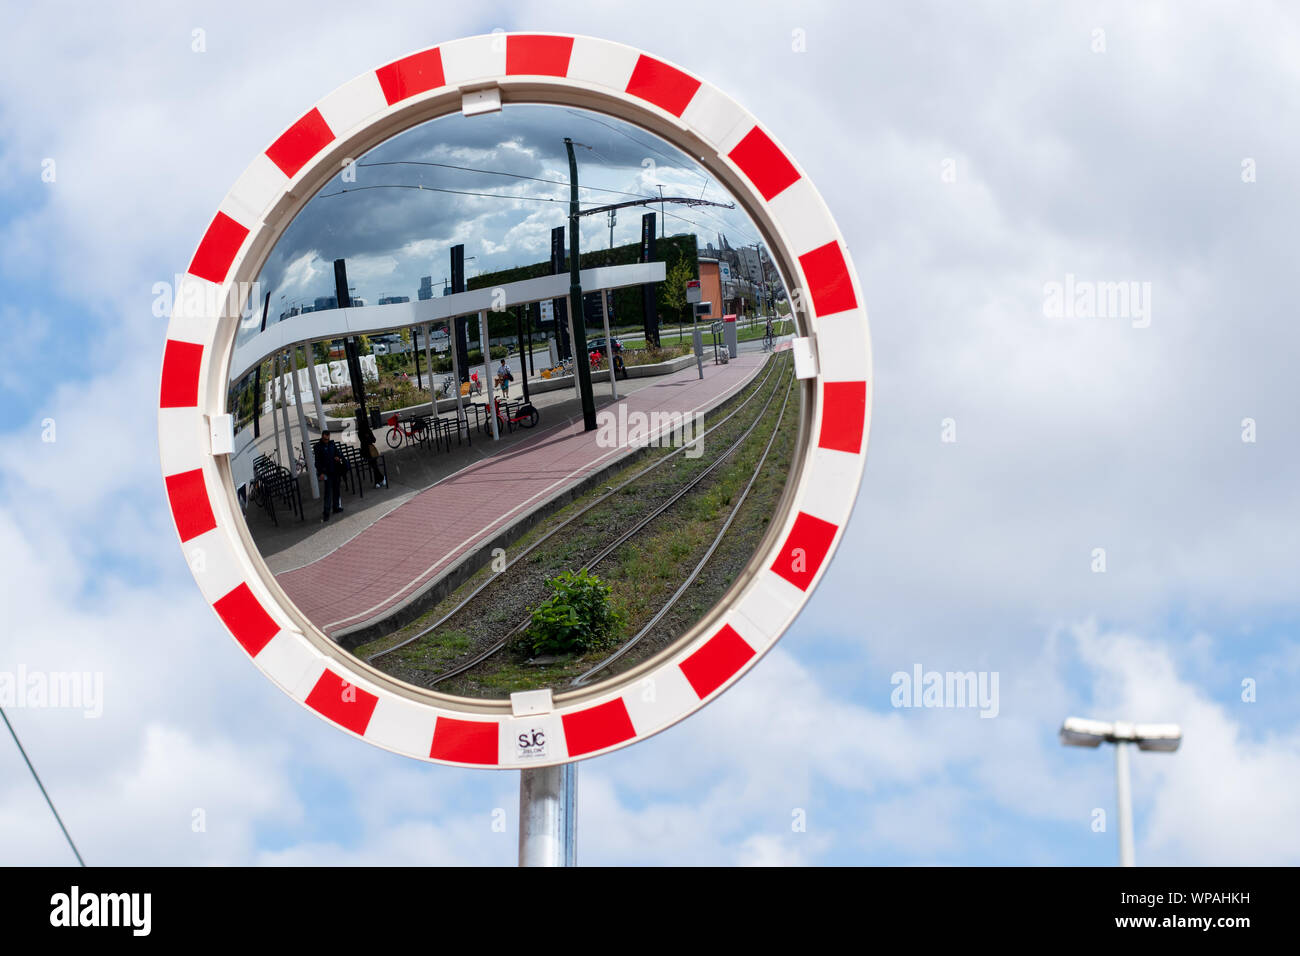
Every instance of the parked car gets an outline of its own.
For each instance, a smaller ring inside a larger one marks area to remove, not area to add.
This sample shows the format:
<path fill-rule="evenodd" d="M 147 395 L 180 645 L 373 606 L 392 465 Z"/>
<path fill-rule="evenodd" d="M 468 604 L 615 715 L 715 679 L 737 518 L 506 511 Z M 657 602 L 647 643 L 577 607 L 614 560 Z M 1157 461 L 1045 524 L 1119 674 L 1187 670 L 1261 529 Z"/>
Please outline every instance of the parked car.
<path fill-rule="evenodd" d="M 602 356 L 606 355 L 606 341 L 604 337 L 600 337 L 588 341 L 588 352 L 599 352 Z M 616 339 L 612 341 L 615 354 L 621 354 L 624 346 Z"/>

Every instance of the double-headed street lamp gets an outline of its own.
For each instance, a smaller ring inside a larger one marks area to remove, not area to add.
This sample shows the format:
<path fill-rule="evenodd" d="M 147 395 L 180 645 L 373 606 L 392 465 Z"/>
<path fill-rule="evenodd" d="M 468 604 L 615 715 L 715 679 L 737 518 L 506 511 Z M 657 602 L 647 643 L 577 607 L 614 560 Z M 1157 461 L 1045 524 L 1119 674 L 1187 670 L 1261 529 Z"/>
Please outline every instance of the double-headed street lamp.
<path fill-rule="evenodd" d="M 1059 732 L 1062 745 L 1095 748 L 1104 742 L 1115 744 L 1116 765 L 1120 866 L 1135 867 L 1131 798 L 1127 745 L 1133 743 L 1141 750 L 1164 752 L 1172 752 L 1178 749 L 1182 738 L 1181 728 L 1176 724 L 1135 724 L 1117 721 L 1109 722 L 1072 717 L 1065 720 Z"/>

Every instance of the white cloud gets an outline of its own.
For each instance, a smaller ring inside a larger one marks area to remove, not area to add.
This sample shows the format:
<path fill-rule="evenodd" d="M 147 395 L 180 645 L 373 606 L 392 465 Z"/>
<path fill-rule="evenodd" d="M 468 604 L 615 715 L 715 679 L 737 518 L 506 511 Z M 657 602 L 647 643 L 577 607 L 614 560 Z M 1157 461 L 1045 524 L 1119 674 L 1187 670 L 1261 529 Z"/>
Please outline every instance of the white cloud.
<path fill-rule="evenodd" d="M 1098 675 L 1091 704 L 1099 718 L 1180 723 L 1185 742 L 1174 755 L 1134 752 L 1132 761 L 1135 801 L 1151 801 L 1138 844 L 1146 863 L 1172 865 L 1295 865 L 1300 855 L 1300 734 L 1267 732 L 1254 727 L 1252 705 L 1239 700 L 1230 706 L 1212 699 L 1181 676 L 1166 650 L 1127 634 L 1101 634 L 1091 627 L 1077 631 L 1080 656 Z M 1236 681 L 1227 681 L 1228 691 L 1236 690 Z"/>
<path fill-rule="evenodd" d="M 582 30 L 661 52 L 738 95 L 794 153 L 834 209 L 863 281 L 876 349 L 876 416 L 864 493 L 836 565 L 787 640 L 740 685 L 685 724 L 631 750 L 582 765 L 582 857 L 592 862 L 811 863 L 835 854 L 935 861 L 988 859 L 991 831 L 1038 859 L 1072 863 L 1077 844 L 1059 832 L 1113 798 L 1110 762 L 1060 748 L 1053 735 L 1064 709 L 1183 722 L 1187 741 L 1179 754 L 1134 756 L 1140 861 L 1154 863 L 1297 863 L 1297 729 L 1230 701 L 1263 630 L 1294 607 L 1299 558 L 1284 530 L 1297 526 L 1295 326 L 1287 282 L 1298 195 L 1284 173 L 1294 138 L 1298 32 L 1287 8 L 1266 5 L 1258 16 L 1111 4 L 1015 24 L 990 7 L 873 9 L 800 8 L 784 23 L 719 6 L 669 5 L 654 19 L 581 3 L 512 7 L 508 26 Z M 491 831 L 492 810 L 514 811 L 514 775 L 468 773 L 404 762 L 337 733 L 267 684 L 222 631 L 178 560 L 157 473 L 153 418 L 163 325 L 151 316 L 152 285 L 183 269 L 214 208 L 251 158 L 325 91 L 413 47 L 490 28 L 452 12 L 396 48 L 368 8 L 342 4 L 305 23 L 288 11 L 239 3 L 204 13 L 208 53 L 189 52 L 193 13 L 158 5 L 61 17 L 31 6 L 0 39 L 0 94 L 4 276 L 50 300 L 6 305 L 4 327 L 35 329 L 39 348 L 13 344 L 0 383 L 20 394 L 0 441 L 1 665 L 105 671 L 105 717 L 37 710 L 13 715 L 82 847 L 95 862 L 510 862 L 513 836 Z M 942 669 L 998 668 L 1003 674 L 1001 717 L 887 709 L 889 672 L 916 661 Z M 1153 326 L 1053 321 L 1042 315 L 1042 284 L 1064 276 L 1152 281 Z M 15 862 L 62 862 L 58 834 L 12 753 L 0 789 L 0 837 Z M 43 357 L 62 347 L 93 356 L 92 375 L 74 378 Z M 1288 639 L 1250 670 L 1294 674 L 1296 645 Z M 344 835 L 314 832 L 312 818 L 327 810 L 356 825 Z M 727 35 L 740 55 L 700 55 L 699 36 Z M 1106 22 L 1109 52 L 1089 53 L 1090 29 Z M 541 220 L 510 240 L 546 248 Z M 206 836 L 188 830 L 194 806 L 211 808 Z M 56 418 L 59 442 L 41 445 L 37 422 Z M 1259 183 L 1239 182 L 1242 157 L 1258 159 Z M 1105 576 L 1087 569 L 1094 546 L 1109 549 Z M 939 421 L 957 419 L 959 443 L 940 444 Z M 41 158 L 58 159 L 57 183 L 39 183 Z M 1258 419 L 1259 443 L 1240 442 L 1239 421 Z M 789 51 L 793 28 L 806 29 L 808 53 Z M 957 159 L 957 183 L 939 180 L 943 158 Z M 1056 624 L 1092 617 L 1106 624 L 1071 631 Z M 807 832 L 790 829 L 798 808 L 807 811 Z M 47 377 L 22 389 L 29 364 Z"/>

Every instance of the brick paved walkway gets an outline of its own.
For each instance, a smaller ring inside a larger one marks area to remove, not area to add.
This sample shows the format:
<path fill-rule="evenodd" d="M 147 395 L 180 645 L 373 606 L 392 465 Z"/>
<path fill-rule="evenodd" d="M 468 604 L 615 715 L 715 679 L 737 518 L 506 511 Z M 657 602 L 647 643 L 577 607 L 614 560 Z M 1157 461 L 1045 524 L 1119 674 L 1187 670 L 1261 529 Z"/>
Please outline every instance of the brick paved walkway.
<path fill-rule="evenodd" d="M 327 634 L 334 635 L 383 618 L 438 579 L 487 536 L 496 533 L 535 510 L 590 473 L 630 453 L 627 447 L 599 447 L 595 432 L 584 432 L 581 419 L 538 429 L 536 438 L 466 467 L 422 491 L 325 556 L 305 566 L 277 575 L 277 580 L 300 610 Z M 693 365 L 621 400 L 629 411 L 693 413 L 709 409 L 746 385 L 768 357 L 761 353 L 744 353 L 723 367 L 706 364 L 703 381 Z"/>

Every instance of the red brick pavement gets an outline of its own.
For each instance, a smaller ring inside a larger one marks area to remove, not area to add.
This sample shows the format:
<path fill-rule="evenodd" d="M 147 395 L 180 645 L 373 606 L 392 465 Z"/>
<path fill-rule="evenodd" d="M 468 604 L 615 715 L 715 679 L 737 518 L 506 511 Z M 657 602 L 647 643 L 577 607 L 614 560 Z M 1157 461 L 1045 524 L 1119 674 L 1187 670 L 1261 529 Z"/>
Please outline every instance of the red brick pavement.
<path fill-rule="evenodd" d="M 307 565 L 278 575 L 277 580 L 300 610 L 327 634 L 337 633 L 383 617 L 445 573 L 481 541 L 539 507 L 588 474 L 629 453 L 629 447 L 603 448 L 597 445 L 595 432 L 584 432 L 581 420 L 538 430 L 536 438 L 471 465 L 420 492 L 332 552 Z M 707 365 L 703 381 L 693 365 L 621 400 L 630 411 L 692 413 L 709 409 L 743 386 L 768 357 L 761 353 L 743 353 L 725 366 Z"/>

